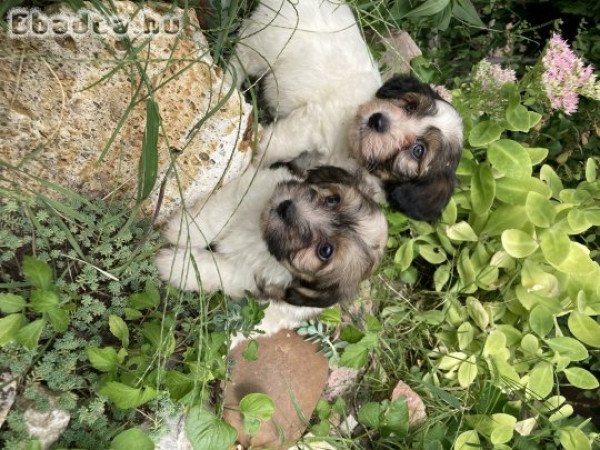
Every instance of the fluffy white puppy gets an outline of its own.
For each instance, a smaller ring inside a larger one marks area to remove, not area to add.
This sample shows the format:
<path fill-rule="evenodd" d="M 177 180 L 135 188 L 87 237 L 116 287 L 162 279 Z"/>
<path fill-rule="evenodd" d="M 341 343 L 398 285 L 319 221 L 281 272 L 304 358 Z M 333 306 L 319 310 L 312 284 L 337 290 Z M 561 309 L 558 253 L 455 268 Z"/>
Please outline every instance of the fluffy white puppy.
<path fill-rule="evenodd" d="M 164 234 L 171 246 L 160 251 L 155 260 L 161 278 L 184 290 L 212 292 L 220 290 L 233 297 L 243 297 L 248 290 L 259 298 L 271 300 L 273 306 L 267 309 L 265 320 L 259 327 L 269 334 L 299 322 L 338 302 L 355 299 L 361 281 L 368 278 L 382 257 L 387 238 L 387 225 L 384 215 L 373 200 L 362 191 L 360 176 L 337 167 L 320 166 L 304 172 L 290 164 L 271 169 L 256 170 L 252 167 L 242 176 L 188 209 L 184 209 L 168 222 Z"/>
<path fill-rule="evenodd" d="M 377 179 L 391 206 L 417 219 L 430 220 L 437 218 L 451 196 L 455 183 L 455 171 L 460 157 L 462 142 L 462 122 L 455 109 L 428 86 L 406 76 L 397 76 L 383 84 L 350 8 L 345 3 L 326 0 L 262 0 L 255 10 L 242 24 L 230 66 L 240 86 L 247 79 L 257 79 L 270 114 L 276 120 L 266 127 L 257 158 L 264 167 L 278 161 L 290 161 L 306 151 L 317 151 L 336 164 L 352 156 Z"/>

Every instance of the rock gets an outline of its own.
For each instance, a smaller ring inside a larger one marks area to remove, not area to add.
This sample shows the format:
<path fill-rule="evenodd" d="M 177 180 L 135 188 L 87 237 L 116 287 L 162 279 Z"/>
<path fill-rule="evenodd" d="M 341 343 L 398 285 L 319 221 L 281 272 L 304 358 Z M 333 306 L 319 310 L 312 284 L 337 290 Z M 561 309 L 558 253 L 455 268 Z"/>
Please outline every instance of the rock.
<path fill-rule="evenodd" d="M 2 386 L 0 390 L 0 428 L 5 420 L 16 398 L 17 384 L 16 380 L 10 381 L 13 377 L 10 373 L 7 372 L 0 374 L 0 386 Z"/>
<path fill-rule="evenodd" d="M 27 409 L 24 413 L 24 418 L 27 430 L 31 437 L 39 440 L 43 450 L 49 449 L 51 445 L 58 440 L 61 435 L 66 429 L 70 420 L 70 414 L 66 411 L 58 409 L 53 406 L 48 412 L 39 412 L 31 408 Z M 50 403 L 55 403 L 52 399 Z"/>
<path fill-rule="evenodd" d="M 311 433 L 307 433 L 298 444 L 291 447 L 287 450 L 337 450 L 336 447 L 325 441 L 320 440 Z"/>
<path fill-rule="evenodd" d="M 146 96 L 151 90 L 159 109 L 163 127 L 159 127 L 157 184 L 143 208 L 146 213 L 153 211 L 159 195 L 158 188 L 175 154 L 177 178 L 172 170 L 165 188 L 159 223 L 184 201 L 192 202 L 243 171 L 251 159 L 250 143 L 252 139 L 251 108 L 236 90 L 226 99 L 231 89 L 222 70 L 212 62 L 204 36 L 198 31 L 198 22 L 193 10 L 186 11 L 164 4 L 153 3 L 153 10 L 146 6 L 143 11 L 146 17 L 165 17 L 167 9 L 176 17 L 180 17 L 182 26 L 157 34 L 143 33 L 143 14 L 138 14 L 130 22 L 128 30 L 133 47 L 139 46 L 151 35 L 150 43 L 136 54 L 136 63 L 127 61 L 127 48 L 117 33 L 109 32 L 99 35 L 91 32 L 43 38 L 23 37 L 11 38 L 8 33 L 0 33 L 0 159 L 12 165 L 22 164 L 19 171 L 0 168 L 0 178 L 5 177 L 10 181 L 0 182 L 0 188 L 15 185 L 51 192 L 48 188 L 35 183 L 30 174 L 91 196 L 102 197 L 112 195 L 128 199 L 136 198 L 138 167 L 146 121 Z M 49 18 L 58 14 L 74 22 L 81 19 L 63 4 L 50 7 L 43 11 Z M 129 1 L 113 2 L 120 18 L 128 18 L 141 7 Z M 193 133 L 193 128 L 214 108 L 214 113 Z M 113 136 L 124 116 L 122 128 Z M 103 150 L 107 150 L 102 161 L 98 162 Z M 145 82 L 141 81 L 140 72 L 145 72 Z M 86 2 L 86 9 L 94 11 L 90 3 Z M 98 15 L 90 20 L 104 20 Z"/>
<path fill-rule="evenodd" d="M 325 386 L 328 373 L 328 361 L 320 352 L 317 345 L 303 340 L 295 331 L 283 330 L 271 336 L 258 338 L 258 359 L 254 361 L 246 361 L 241 353 L 246 349 L 246 344 L 239 345 L 229 354 L 233 361 L 230 381 L 226 384 L 224 392 L 224 418 L 239 431 L 238 440 L 244 447 L 278 449 L 286 449 L 301 437 Z M 249 393 L 265 393 L 271 397 L 275 404 L 275 412 L 272 419 L 262 424 L 258 433 L 254 437 L 244 433 L 241 414 L 237 411 L 240 400 Z M 302 412 L 299 416 L 296 407 Z"/>
<path fill-rule="evenodd" d="M 399 30 L 391 30 L 388 35 L 381 39 L 385 46 L 385 50 L 380 60 L 380 67 L 385 68 L 382 77 L 384 80 L 398 73 L 407 74 L 411 72 L 410 62 L 413 58 L 423 55 L 419 48 L 407 32 Z"/>
<path fill-rule="evenodd" d="M 332 370 L 329 376 L 325 390 L 322 397 L 328 401 L 332 401 L 343 395 L 355 386 L 358 377 L 359 371 L 355 369 L 346 367 L 340 367 Z"/>
<path fill-rule="evenodd" d="M 406 399 L 409 415 L 409 425 L 414 426 L 424 422 L 427 417 L 425 405 L 423 401 L 417 393 L 409 387 L 406 383 L 399 381 L 391 394 L 391 399 L 393 400 L 403 395 Z"/>
<path fill-rule="evenodd" d="M 192 450 L 192 446 L 185 433 L 185 416 L 182 414 L 178 415 L 178 416 L 168 419 L 166 429 L 168 430 L 167 434 L 161 436 L 155 446 L 155 450 Z"/>

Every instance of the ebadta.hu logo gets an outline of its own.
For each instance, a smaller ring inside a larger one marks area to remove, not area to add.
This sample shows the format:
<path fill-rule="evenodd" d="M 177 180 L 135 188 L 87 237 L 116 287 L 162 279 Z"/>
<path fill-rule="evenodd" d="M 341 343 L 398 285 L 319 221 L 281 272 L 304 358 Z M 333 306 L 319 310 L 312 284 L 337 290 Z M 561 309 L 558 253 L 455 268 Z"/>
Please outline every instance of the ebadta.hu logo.
<path fill-rule="evenodd" d="M 182 30 L 185 18 L 181 9 L 178 13 L 161 14 L 151 8 L 145 7 L 131 13 L 116 13 L 108 11 L 98 11 L 86 9 L 81 9 L 76 12 L 64 11 L 48 14 L 37 8 L 12 8 L 7 15 L 7 33 L 9 37 L 14 39 L 31 38 L 50 39 L 68 37 L 75 39 L 81 36 L 92 34 L 100 36 L 128 37 L 132 39 L 141 36 L 150 36 L 160 34 L 176 35 Z"/>

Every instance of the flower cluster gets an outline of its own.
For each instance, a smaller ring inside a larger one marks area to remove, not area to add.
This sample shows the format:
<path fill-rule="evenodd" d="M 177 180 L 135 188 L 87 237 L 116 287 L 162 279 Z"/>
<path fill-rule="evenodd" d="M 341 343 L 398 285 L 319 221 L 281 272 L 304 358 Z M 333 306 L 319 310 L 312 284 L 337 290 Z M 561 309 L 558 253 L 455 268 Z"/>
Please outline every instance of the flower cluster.
<path fill-rule="evenodd" d="M 600 88 L 597 84 L 593 72 L 593 67 L 584 63 L 573 51 L 559 34 L 553 33 L 541 62 L 544 70 L 541 80 L 543 89 L 550 103 L 552 109 L 559 109 L 568 114 L 574 113 L 578 108 L 579 94 L 595 98 L 600 95 Z"/>
<path fill-rule="evenodd" d="M 496 91 L 501 88 L 504 83 L 516 81 L 516 75 L 514 70 L 510 69 L 504 69 L 498 64 L 494 64 L 485 59 L 477 65 L 473 79 L 484 91 Z"/>

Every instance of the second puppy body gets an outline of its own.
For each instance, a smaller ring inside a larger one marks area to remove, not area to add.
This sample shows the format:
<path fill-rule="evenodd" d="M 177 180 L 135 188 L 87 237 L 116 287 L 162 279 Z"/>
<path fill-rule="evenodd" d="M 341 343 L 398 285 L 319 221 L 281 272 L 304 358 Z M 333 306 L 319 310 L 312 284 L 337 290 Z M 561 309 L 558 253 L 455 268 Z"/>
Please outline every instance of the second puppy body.
<path fill-rule="evenodd" d="M 267 309 L 265 320 L 258 326 L 269 334 L 287 326 L 297 325 L 301 321 L 338 302 L 352 299 L 357 295 L 359 283 L 370 275 L 382 257 L 387 238 L 387 225 L 384 215 L 370 197 L 361 191 L 360 178 L 338 167 L 320 166 L 300 175 L 283 167 L 255 171 L 251 168 L 205 200 L 178 214 L 168 222 L 164 234 L 172 246 L 160 251 L 155 260 L 161 278 L 182 289 L 211 292 L 221 290 L 233 297 L 241 297 L 248 291 L 263 299 L 270 299 L 273 306 Z"/>
<path fill-rule="evenodd" d="M 456 168 L 460 158 L 462 143 L 462 122 L 456 110 L 427 85 L 407 76 L 397 76 L 383 84 L 351 10 L 346 3 L 327 0 L 261 0 L 255 11 L 243 23 L 231 65 L 240 86 L 246 75 L 260 79 L 264 98 L 275 121 L 267 127 L 261 142 L 259 159 L 265 167 L 274 162 L 291 160 L 308 150 L 320 152 L 336 164 L 352 156 L 376 178 L 391 206 L 417 219 L 434 220 L 446 205 L 454 189 Z"/>

